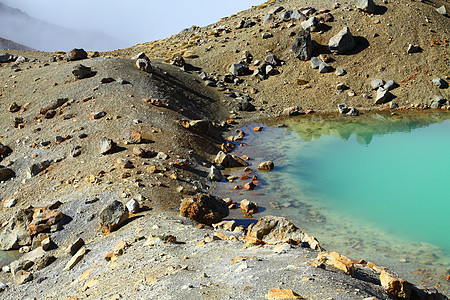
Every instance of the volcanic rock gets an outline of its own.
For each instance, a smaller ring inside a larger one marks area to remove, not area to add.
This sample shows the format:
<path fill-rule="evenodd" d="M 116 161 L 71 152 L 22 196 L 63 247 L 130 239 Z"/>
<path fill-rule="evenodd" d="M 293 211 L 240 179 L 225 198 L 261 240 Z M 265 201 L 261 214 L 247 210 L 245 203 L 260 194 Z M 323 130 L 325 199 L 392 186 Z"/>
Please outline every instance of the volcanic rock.
<path fill-rule="evenodd" d="M 0 165 L 0 181 L 3 181 L 7 179 L 13 172 L 11 169 L 5 167 Z"/>
<path fill-rule="evenodd" d="M 226 204 L 223 200 L 214 196 L 207 194 L 198 194 L 183 199 L 180 208 L 180 215 L 191 219 L 199 223 L 210 225 L 220 222 L 224 218 L 228 216 L 229 212 L 228 206 Z"/>
<path fill-rule="evenodd" d="M 215 163 L 220 165 L 225 168 L 242 167 L 248 166 L 248 163 L 246 162 L 241 158 L 235 155 L 229 154 L 227 154 L 222 151 L 220 151 L 214 160 Z"/>
<path fill-rule="evenodd" d="M 356 43 L 348 27 L 344 27 L 338 34 L 332 37 L 329 41 L 329 49 L 330 51 L 338 54 L 342 54 L 346 53 L 350 51 L 355 47 Z"/>
<path fill-rule="evenodd" d="M 122 223 L 128 218 L 128 212 L 123 203 L 117 200 L 113 200 L 113 201 L 103 208 L 99 215 L 99 220 L 102 232 L 106 234 L 111 232 L 119 228 Z"/>
<path fill-rule="evenodd" d="M 66 54 L 66 60 L 69 61 L 73 61 L 85 59 L 88 57 L 87 52 L 82 49 L 77 49 L 75 48 Z"/>
<path fill-rule="evenodd" d="M 373 0 L 358 0 L 358 8 L 363 11 L 370 13 L 374 13 L 376 8 L 376 6 Z"/>
<path fill-rule="evenodd" d="M 237 63 L 239 64 L 232 64 L 230 67 L 229 72 L 234 75 L 237 76 L 241 76 L 250 74 L 250 71 L 247 64 Z"/>
<path fill-rule="evenodd" d="M 72 72 L 73 75 L 78 79 L 82 79 L 90 77 L 94 74 L 93 73 L 90 67 L 87 67 L 81 64 L 79 64 L 75 66 Z"/>
<path fill-rule="evenodd" d="M 310 17 L 307 21 L 303 21 L 301 24 L 304 30 L 311 32 L 317 32 L 321 30 L 321 24 L 318 18 L 314 16 L 315 17 Z"/>
<path fill-rule="evenodd" d="M 293 53 L 295 57 L 305 61 L 311 58 L 314 47 L 313 41 L 311 39 L 310 31 L 302 30 L 298 32 L 298 33 L 293 44 L 291 45 L 290 49 Z"/>
<path fill-rule="evenodd" d="M 433 84 L 439 88 L 442 89 L 448 88 L 448 82 L 441 78 L 436 78 L 432 80 Z"/>

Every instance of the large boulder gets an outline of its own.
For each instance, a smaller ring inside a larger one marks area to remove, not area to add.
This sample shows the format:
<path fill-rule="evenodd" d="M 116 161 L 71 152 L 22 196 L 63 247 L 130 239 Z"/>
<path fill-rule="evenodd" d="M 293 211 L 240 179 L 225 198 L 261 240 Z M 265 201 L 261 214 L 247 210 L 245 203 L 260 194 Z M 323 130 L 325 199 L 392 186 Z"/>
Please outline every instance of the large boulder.
<path fill-rule="evenodd" d="M 238 156 L 230 154 L 227 154 L 222 151 L 220 151 L 217 155 L 214 161 L 215 163 L 220 165 L 225 168 L 241 167 L 245 167 L 249 164 L 244 160 Z"/>
<path fill-rule="evenodd" d="M 124 221 L 128 218 L 128 212 L 124 204 L 118 200 L 114 200 L 103 208 L 99 215 L 99 222 L 103 233 L 107 234 L 119 228 Z"/>
<path fill-rule="evenodd" d="M 266 216 L 259 219 L 257 223 L 251 224 L 248 228 L 246 239 L 248 243 L 262 244 L 261 243 L 272 245 L 286 243 L 286 242 L 291 243 L 293 242 L 310 248 L 316 250 L 320 250 L 322 249 L 318 242 L 314 237 L 310 236 L 297 227 L 292 223 L 286 219 L 281 217 Z"/>
<path fill-rule="evenodd" d="M 66 60 L 69 61 L 73 61 L 85 59 L 89 56 L 88 55 L 86 51 L 82 49 L 77 49 L 75 48 L 66 54 Z"/>
<path fill-rule="evenodd" d="M 329 50 L 332 52 L 339 54 L 343 54 L 353 50 L 356 44 L 355 40 L 350 31 L 348 27 L 344 27 L 338 34 L 332 37 L 329 41 Z"/>
<path fill-rule="evenodd" d="M 180 207 L 180 215 L 191 219 L 199 223 L 210 225 L 220 222 L 224 218 L 228 216 L 229 210 L 227 204 L 221 199 L 208 194 L 196 194 L 198 195 L 191 196 L 184 199 L 183 200 Z"/>
<path fill-rule="evenodd" d="M 312 55 L 312 53 L 314 49 L 314 44 L 311 38 L 310 32 L 309 32 L 305 30 L 300 30 L 302 31 L 299 31 L 295 39 L 293 44 L 291 45 L 290 49 L 293 53 L 295 57 L 305 61 L 310 59 Z"/>

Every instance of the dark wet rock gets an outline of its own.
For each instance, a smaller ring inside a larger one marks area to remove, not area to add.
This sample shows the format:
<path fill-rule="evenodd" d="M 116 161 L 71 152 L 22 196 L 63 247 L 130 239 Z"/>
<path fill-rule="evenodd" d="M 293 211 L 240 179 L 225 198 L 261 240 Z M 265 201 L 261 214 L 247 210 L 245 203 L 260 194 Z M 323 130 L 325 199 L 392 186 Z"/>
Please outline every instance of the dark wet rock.
<path fill-rule="evenodd" d="M 363 11 L 370 13 L 374 13 L 376 9 L 376 6 L 373 0 L 358 0 L 358 8 Z"/>
<path fill-rule="evenodd" d="M 191 219 L 199 223 L 211 225 L 219 222 L 224 218 L 228 216 L 229 212 L 228 206 L 226 204 L 223 200 L 217 197 L 207 194 L 196 194 L 198 195 L 191 196 L 184 199 L 183 200 L 180 207 L 180 215 Z"/>
<path fill-rule="evenodd" d="M 104 155 L 107 154 L 108 154 L 116 147 L 116 143 L 112 140 L 107 138 L 103 138 L 100 142 L 100 153 Z"/>
<path fill-rule="evenodd" d="M 82 49 L 77 49 L 75 48 L 66 54 L 66 60 L 69 61 L 73 61 L 85 59 L 88 57 L 87 52 Z"/>
<path fill-rule="evenodd" d="M 440 108 L 444 105 L 447 105 L 448 103 L 448 101 L 444 98 L 442 96 L 438 96 L 440 97 L 435 98 L 432 102 L 430 106 L 432 108 Z"/>
<path fill-rule="evenodd" d="M 315 238 L 308 235 L 285 218 L 270 216 L 266 216 L 259 219 L 257 223 L 251 224 L 248 228 L 246 237 L 247 245 L 252 244 L 263 243 L 271 245 L 285 243 L 295 243 L 316 250 L 320 250 L 321 248 L 318 241 Z"/>
<path fill-rule="evenodd" d="M 388 91 L 381 87 L 379 89 L 378 87 L 377 94 L 375 104 L 382 104 L 386 103 L 390 101 L 394 98 L 394 95 Z"/>
<path fill-rule="evenodd" d="M 212 165 L 209 172 L 208 177 L 209 180 L 213 181 L 217 181 L 219 182 L 223 180 L 223 176 L 220 170 L 213 165 Z"/>
<path fill-rule="evenodd" d="M 318 18 L 314 16 L 305 21 L 302 22 L 301 25 L 302 26 L 304 30 L 306 30 L 310 32 L 317 32 L 321 30 L 321 24 Z"/>
<path fill-rule="evenodd" d="M 183 57 L 179 54 L 175 54 L 171 59 L 171 64 L 175 66 L 182 67 L 185 65 L 185 61 Z"/>
<path fill-rule="evenodd" d="M 230 67 L 229 71 L 232 75 L 237 76 L 241 76 L 250 74 L 250 72 L 249 68 L 247 64 L 237 63 L 239 64 L 232 64 Z"/>
<path fill-rule="evenodd" d="M 385 82 L 381 79 L 376 79 L 372 80 L 370 85 L 373 90 L 377 90 L 379 88 L 384 86 L 385 84 Z"/>
<path fill-rule="evenodd" d="M 298 32 L 298 33 L 293 44 L 291 45 L 290 49 L 293 53 L 295 57 L 305 61 L 310 59 L 312 55 L 312 53 L 314 49 L 314 44 L 312 40 L 311 41 L 311 36 L 309 32 L 305 30 L 302 30 Z"/>
<path fill-rule="evenodd" d="M 356 43 L 348 27 L 344 27 L 338 34 L 332 37 L 329 41 L 329 49 L 330 51 L 338 54 L 342 54 L 346 53 L 350 51 L 355 47 Z"/>
<path fill-rule="evenodd" d="M 220 165 L 225 168 L 242 167 L 248 166 L 247 162 L 241 158 L 235 155 L 229 154 L 227 154 L 222 151 L 220 151 L 217 155 L 214 161 L 216 164 Z"/>
<path fill-rule="evenodd" d="M 118 200 L 114 200 L 107 205 L 107 206 L 103 208 L 99 215 L 99 221 L 101 228 L 102 232 L 106 234 L 111 232 L 119 228 L 124 221 L 128 218 L 128 212 L 124 204 Z"/>
<path fill-rule="evenodd" d="M 72 72 L 73 75 L 78 79 L 82 79 L 90 77 L 94 74 L 93 73 L 90 67 L 87 67 L 81 64 L 79 64 L 75 66 Z"/>
<path fill-rule="evenodd" d="M 7 179 L 13 174 L 13 171 L 10 169 L 0 165 L 0 181 L 3 181 Z"/>
<path fill-rule="evenodd" d="M 433 84 L 436 86 L 441 89 L 445 89 L 449 87 L 448 82 L 441 78 L 436 78 L 432 80 Z"/>

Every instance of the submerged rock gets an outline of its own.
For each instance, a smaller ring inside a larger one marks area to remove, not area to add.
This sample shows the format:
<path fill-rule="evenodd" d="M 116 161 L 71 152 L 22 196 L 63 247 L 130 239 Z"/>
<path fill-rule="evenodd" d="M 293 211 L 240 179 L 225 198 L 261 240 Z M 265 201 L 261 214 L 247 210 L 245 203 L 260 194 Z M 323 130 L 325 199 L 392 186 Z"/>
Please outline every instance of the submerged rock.
<path fill-rule="evenodd" d="M 183 200 L 180 207 L 180 215 L 191 219 L 199 223 L 210 225 L 220 222 L 224 218 L 228 216 L 229 212 L 228 206 L 226 204 L 223 200 L 214 196 L 207 194 L 196 194 L 198 195 L 191 196 L 184 199 Z"/>

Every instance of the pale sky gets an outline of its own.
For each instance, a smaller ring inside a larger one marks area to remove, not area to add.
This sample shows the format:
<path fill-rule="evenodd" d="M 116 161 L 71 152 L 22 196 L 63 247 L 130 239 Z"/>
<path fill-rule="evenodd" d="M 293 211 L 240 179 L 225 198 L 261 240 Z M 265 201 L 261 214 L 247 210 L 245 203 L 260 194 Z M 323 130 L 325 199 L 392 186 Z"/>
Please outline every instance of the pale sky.
<path fill-rule="evenodd" d="M 23 11 L 32 17 L 54 24 L 74 29 L 96 29 L 125 42 L 131 46 L 135 44 L 165 38 L 193 25 L 204 26 L 215 22 L 222 18 L 265 2 L 264 0 L 176 0 L 169 1 L 159 0 L 78 0 L 74 1 L 48 0 L 0 0 L 5 4 Z"/>

